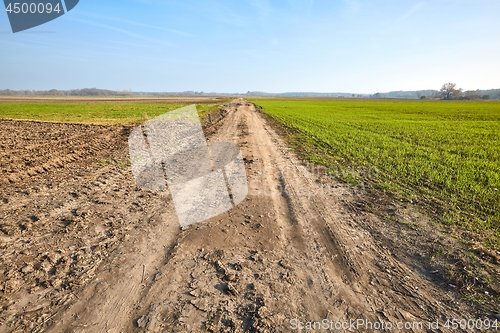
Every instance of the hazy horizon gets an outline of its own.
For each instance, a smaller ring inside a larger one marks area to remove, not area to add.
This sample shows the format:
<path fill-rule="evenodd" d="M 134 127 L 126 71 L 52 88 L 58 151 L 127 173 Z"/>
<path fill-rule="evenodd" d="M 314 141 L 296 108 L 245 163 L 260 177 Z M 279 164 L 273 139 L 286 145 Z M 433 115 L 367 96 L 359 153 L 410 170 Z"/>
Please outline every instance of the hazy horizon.
<path fill-rule="evenodd" d="M 500 29 L 500 2 L 492 0 L 389 1 L 385 0 L 366 1 L 356 0 L 329 1 L 307 0 L 250 0 L 238 2 L 218 0 L 175 1 L 144 0 L 110 1 L 82 0 L 72 11 L 53 21 L 28 31 L 12 34 L 6 13 L 0 15 L 0 42 L 3 46 L 0 52 L 0 89 L 66 90 L 87 87 L 115 90 L 152 91 L 196 91 L 245 93 L 249 91 L 282 92 L 351 92 L 357 94 L 372 94 L 380 92 L 439 89 L 444 82 L 454 82 L 465 90 L 490 89 L 500 86 L 500 68 L 497 64 L 500 44 L 495 42 L 494 33 Z"/>

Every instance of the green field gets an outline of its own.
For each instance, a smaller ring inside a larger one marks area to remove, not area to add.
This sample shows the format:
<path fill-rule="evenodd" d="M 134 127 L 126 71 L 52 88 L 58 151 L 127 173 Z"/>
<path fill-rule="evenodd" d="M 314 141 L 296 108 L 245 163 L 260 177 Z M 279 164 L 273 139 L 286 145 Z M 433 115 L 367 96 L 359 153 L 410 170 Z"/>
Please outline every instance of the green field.
<path fill-rule="evenodd" d="M 262 107 L 265 113 L 284 125 L 289 142 L 307 160 L 327 166 L 331 173 L 352 184 L 369 184 L 374 187 L 385 190 L 409 201 L 425 203 L 441 216 L 443 222 L 456 225 L 481 234 L 488 245 L 499 248 L 500 242 L 500 102 L 473 102 L 340 100 L 336 101 L 255 99 L 254 103 Z"/>
<path fill-rule="evenodd" d="M 34 120 L 64 122 L 91 123 L 104 124 L 130 124 L 139 123 L 176 109 L 188 105 L 186 104 L 155 104 L 133 103 L 59 103 L 49 102 L 45 103 L 21 102 L 0 102 L 0 118 L 11 119 Z M 217 109 L 224 101 L 219 103 L 207 104 L 196 104 L 199 115 L 202 117 L 207 113 L 211 112 Z"/>

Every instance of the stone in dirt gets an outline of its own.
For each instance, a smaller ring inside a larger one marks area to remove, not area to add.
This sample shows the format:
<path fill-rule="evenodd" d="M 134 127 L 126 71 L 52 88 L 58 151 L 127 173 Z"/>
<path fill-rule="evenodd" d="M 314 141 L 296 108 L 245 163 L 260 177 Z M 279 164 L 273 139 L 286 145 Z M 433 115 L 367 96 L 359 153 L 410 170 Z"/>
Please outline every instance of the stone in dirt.
<path fill-rule="evenodd" d="M 147 316 L 140 316 L 136 321 L 137 327 L 140 328 L 145 328 L 149 321 L 149 320 Z"/>

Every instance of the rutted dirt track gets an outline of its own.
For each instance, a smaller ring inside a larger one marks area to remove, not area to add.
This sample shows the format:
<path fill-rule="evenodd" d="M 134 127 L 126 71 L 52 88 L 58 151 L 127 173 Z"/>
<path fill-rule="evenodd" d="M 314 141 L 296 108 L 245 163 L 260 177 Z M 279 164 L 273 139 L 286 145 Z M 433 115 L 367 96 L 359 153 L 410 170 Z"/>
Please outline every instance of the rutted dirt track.
<path fill-rule="evenodd" d="M 127 139 L 130 128 L 118 126 L 94 126 L 7 121 L 1 121 L 0 228 L 0 332 L 289 332 L 291 318 L 306 321 L 367 319 L 373 322 L 416 322 L 481 317 L 459 299 L 456 293 L 428 277 L 427 270 L 404 249 L 412 231 L 387 228 L 377 215 L 358 205 L 356 191 L 307 168 L 299 162 L 251 103 L 239 99 L 226 106 L 226 116 L 210 134 L 209 141 L 235 142 L 242 148 L 249 184 L 249 196 L 233 210 L 204 222 L 180 229 L 169 193 L 136 189 L 127 159 Z"/>

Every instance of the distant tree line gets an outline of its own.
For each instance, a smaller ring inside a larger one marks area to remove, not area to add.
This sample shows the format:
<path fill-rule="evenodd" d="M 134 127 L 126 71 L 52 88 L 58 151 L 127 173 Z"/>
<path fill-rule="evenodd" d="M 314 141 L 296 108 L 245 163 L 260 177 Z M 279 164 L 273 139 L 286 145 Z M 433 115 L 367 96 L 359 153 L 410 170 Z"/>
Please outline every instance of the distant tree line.
<path fill-rule="evenodd" d="M 419 90 L 417 91 L 393 91 L 386 93 L 377 93 L 372 96 L 375 98 L 390 98 L 411 99 L 418 99 L 433 98 L 437 98 L 437 91 L 435 90 Z"/>
<path fill-rule="evenodd" d="M 412 99 L 433 99 L 456 100 L 500 99 L 500 89 L 465 91 L 459 88 L 453 83 L 447 83 L 442 86 L 440 90 L 399 91 L 393 91 L 386 93 L 377 93 L 372 95 L 364 94 L 338 93 L 291 92 L 285 93 L 268 93 L 256 91 L 250 91 L 244 94 L 234 93 L 208 93 L 195 91 L 173 92 L 133 92 L 129 90 L 116 91 L 94 88 L 89 88 L 69 90 L 60 90 L 54 89 L 42 91 L 36 90 L 9 90 L 11 89 L 0 90 L 0 96 L 71 96 L 94 97 L 105 97 L 134 96 L 138 97 L 142 96 L 157 97 L 211 97 L 218 96 L 222 97 L 233 96 L 281 97 L 299 97 L 322 98 L 389 98 Z"/>
<path fill-rule="evenodd" d="M 4 90 L 0 90 L 0 95 L 7 96 L 90 96 L 95 97 L 104 96 L 131 96 L 133 95 L 132 91 L 125 90 L 121 91 L 116 91 L 108 90 L 93 88 L 85 88 L 83 89 L 67 90 L 67 91 L 52 89 L 47 91 L 25 90 L 12 90 L 8 89 Z"/>
<path fill-rule="evenodd" d="M 52 89 L 47 91 L 27 90 L 12 90 L 8 89 L 4 90 L 0 90 L 0 96 L 75 96 L 98 97 L 107 97 L 134 96 L 138 97 L 142 96 L 157 97 L 182 97 L 205 96 L 227 96 L 228 94 L 212 93 L 199 92 L 195 91 L 175 92 L 135 92 L 128 90 L 117 91 L 94 88 L 83 88 L 85 89 L 65 90 L 60 90 Z M 231 95 L 243 95 L 241 94 L 230 94 Z"/>
<path fill-rule="evenodd" d="M 438 96 L 443 100 L 480 100 L 478 99 L 488 100 L 493 98 L 495 99 L 500 98 L 500 90 L 469 90 L 464 92 L 462 88 L 457 88 L 457 85 L 454 83 L 445 83 L 438 92 Z"/>
<path fill-rule="evenodd" d="M 475 90 L 463 91 L 463 89 L 457 88 L 456 84 L 452 83 L 447 83 L 442 86 L 440 90 L 430 90 L 408 91 L 393 91 L 386 93 L 377 93 L 372 96 L 375 98 L 389 98 L 412 99 L 432 99 L 455 100 L 459 100 L 500 99 L 500 89 L 480 90 Z"/>

